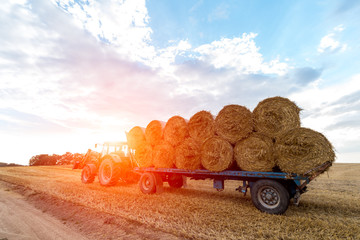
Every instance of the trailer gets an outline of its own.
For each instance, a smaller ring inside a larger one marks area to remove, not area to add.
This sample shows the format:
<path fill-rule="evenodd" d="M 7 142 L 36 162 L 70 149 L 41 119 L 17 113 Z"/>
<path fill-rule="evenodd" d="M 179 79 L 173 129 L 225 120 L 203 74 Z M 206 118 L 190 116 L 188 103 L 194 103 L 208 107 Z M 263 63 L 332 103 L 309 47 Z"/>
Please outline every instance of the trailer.
<path fill-rule="evenodd" d="M 315 178 L 331 166 L 332 162 L 327 162 L 301 175 L 278 172 L 261 172 L 233 170 L 229 170 L 218 172 L 212 172 L 208 170 L 201 169 L 195 170 L 189 170 L 173 168 L 156 168 L 152 167 L 146 168 L 139 167 L 133 153 L 128 147 L 126 142 L 105 142 L 103 146 L 101 153 L 94 159 L 86 161 L 87 157 L 84 158 L 83 169 L 81 175 L 82 182 L 87 184 L 92 183 L 97 175 L 101 185 L 106 186 L 113 186 L 120 180 L 127 182 L 139 182 L 140 191 L 146 194 L 162 193 L 163 189 L 163 183 L 168 182 L 169 186 L 175 188 L 180 188 L 184 186 L 187 178 L 198 180 L 212 179 L 214 188 L 219 191 L 224 190 L 225 180 L 234 180 L 242 182 L 236 190 L 245 195 L 250 188 L 253 205 L 261 211 L 272 214 L 283 214 L 287 209 L 292 198 L 295 205 L 299 205 L 300 196 L 306 191 L 307 185 Z"/>
<path fill-rule="evenodd" d="M 300 196 L 306 191 L 307 185 L 315 178 L 331 166 L 332 162 L 326 162 L 303 175 L 291 174 L 280 172 L 263 172 L 241 171 L 231 171 L 213 172 L 201 169 L 197 170 L 188 170 L 172 168 L 144 168 L 134 167 L 132 171 L 141 175 L 139 183 L 140 190 L 145 194 L 161 193 L 163 190 L 163 182 L 168 182 L 170 187 L 181 188 L 186 182 L 186 178 L 197 180 L 213 179 L 213 188 L 219 191 L 224 190 L 224 184 L 225 180 L 236 180 L 243 183 L 235 190 L 245 195 L 250 188 L 252 202 L 255 207 L 261 211 L 272 214 L 283 214 L 287 209 L 292 198 L 295 205 L 299 205 Z"/>

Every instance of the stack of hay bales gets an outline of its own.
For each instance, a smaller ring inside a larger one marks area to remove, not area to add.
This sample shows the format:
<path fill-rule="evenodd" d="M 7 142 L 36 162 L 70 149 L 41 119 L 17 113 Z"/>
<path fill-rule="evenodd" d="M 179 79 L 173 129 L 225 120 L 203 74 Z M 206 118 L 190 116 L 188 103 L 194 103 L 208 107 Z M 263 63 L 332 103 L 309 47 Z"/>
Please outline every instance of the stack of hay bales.
<path fill-rule="evenodd" d="M 300 127 L 300 108 L 293 102 L 286 98 L 280 97 L 274 97 L 260 101 L 252 113 L 247 107 L 239 105 L 225 105 L 215 118 L 209 111 L 201 111 L 196 113 L 187 121 L 179 116 L 173 116 L 166 123 L 155 120 L 151 121 L 146 128 L 134 127 L 128 134 L 129 147 L 135 150 L 135 157 L 141 167 L 153 166 L 159 168 L 174 168 L 193 170 L 204 168 L 216 172 L 227 170 L 236 165 L 239 170 L 250 171 L 259 171 L 263 172 L 272 171 L 278 166 L 282 172 L 304 174 L 310 170 L 328 161 L 333 162 L 335 158 L 334 150 L 330 143 L 322 134 L 312 130 Z"/>
<path fill-rule="evenodd" d="M 280 97 L 274 97 L 272 98 L 268 98 L 258 103 L 257 107 L 253 111 L 255 126 L 255 131 L 273 139 L 274 145 L 274 157 L 276 165 L 284 172 L 289 173 L 304 174 L 318 166 L 326 162 L 335 162 L 335 154 L 332 146 L 328 140 L 320 133 L 313 130 L 300 127 L 300 116 L 299 114 L 301 110 L 295 103 L 286 98 Z"/>

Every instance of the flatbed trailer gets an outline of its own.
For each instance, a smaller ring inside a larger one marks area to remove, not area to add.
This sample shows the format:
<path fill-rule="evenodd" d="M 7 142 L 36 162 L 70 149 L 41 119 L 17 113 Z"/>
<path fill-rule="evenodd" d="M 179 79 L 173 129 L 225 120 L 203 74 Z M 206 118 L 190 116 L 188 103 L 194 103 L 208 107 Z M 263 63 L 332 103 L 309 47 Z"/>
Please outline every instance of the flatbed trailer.
<path fill-rule="evenodd" d="M 161 193 L 163 190 L 163 182 L 168 182 L 170 187 L 181 188 L 186 182 L 186 178 L 198 180 L 213 179 L 213 187 L 219 191 L 224 190 L 224 180 L 233 180 L 242 181 L 242 183 L 236 190 L 246 195 L 249 188 L 251 192 L 251 198 L 254 205 L 261 211 L 273 214 L 283 214 L 287 209 L 292 198 L 294 204 L 298 205 L 302 193 L 306 192 L 307 185 L 315 178 L 331 166 L 332 162 L 326 162 L 302 175 L 279 172 L 264 172 L 242 171 L 229 171 L 213 172 L 201 169 L 197 170 L 188 170 L 173 168 L 156 168 L 152 167 L 146 168 L 134 167 L 132 170 L 133 172 L 141 175 L 139 183 L 140 190 L 146 194 Z"/>

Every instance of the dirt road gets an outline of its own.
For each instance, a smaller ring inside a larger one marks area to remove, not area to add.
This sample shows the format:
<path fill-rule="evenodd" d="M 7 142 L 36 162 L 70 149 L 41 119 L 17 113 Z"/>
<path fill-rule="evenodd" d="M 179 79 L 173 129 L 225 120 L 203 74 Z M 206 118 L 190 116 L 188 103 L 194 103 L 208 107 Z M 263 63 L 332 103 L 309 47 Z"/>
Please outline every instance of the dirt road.
<path fill-rule="evenodd" d="M 4 183 L 0 182 L 0 239 L 3 240 L 8 239 L 6 240 L 48 239 L 79 239 L 77 240 L 88 239 L 74 231 L 65 225 L 59 220 L 52 216 L 39 210 L 25 200 L 23 195 L 10 191 L 10 189 L 5 186 Z"/>

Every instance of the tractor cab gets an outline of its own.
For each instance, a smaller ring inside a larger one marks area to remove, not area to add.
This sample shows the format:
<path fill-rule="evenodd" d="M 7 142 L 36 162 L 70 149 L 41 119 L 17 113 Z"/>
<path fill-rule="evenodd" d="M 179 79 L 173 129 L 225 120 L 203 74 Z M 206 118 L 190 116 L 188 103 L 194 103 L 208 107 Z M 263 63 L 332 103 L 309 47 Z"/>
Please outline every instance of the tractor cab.
<path fill-rule="evenodd" d="M 115 154 L 120 156 L 121 157 L 128 157 L 129 155 L 129 149 L 127 143 L 128 142 L 105 142 L 102 144 L 95 144 L 95 149 L 101 148 L 100 153 L 100 158 L 102 158 L 107 155 L 110 154 Z"/>

